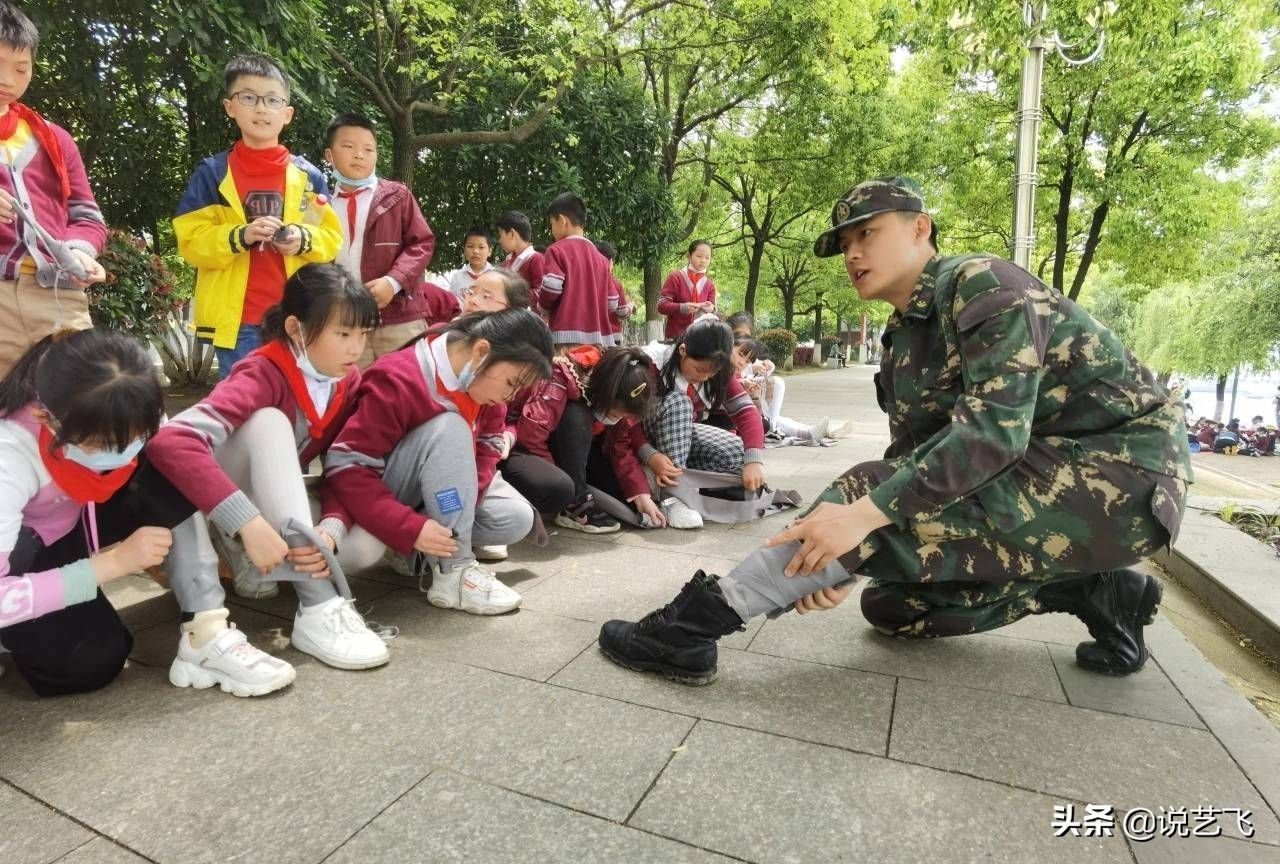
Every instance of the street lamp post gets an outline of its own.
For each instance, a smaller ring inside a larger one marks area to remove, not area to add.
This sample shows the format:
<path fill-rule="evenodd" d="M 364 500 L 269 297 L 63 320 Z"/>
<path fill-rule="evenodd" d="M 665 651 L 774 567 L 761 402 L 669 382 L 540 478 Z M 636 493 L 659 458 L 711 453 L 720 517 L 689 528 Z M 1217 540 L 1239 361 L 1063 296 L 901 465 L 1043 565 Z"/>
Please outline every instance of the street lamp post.
<path fill-rule="evenodd" d="M 1068 66 L 1080 66 L 1093 62 L 1101 56 L 1105 46 L 1105 35 L 1100 25 L 1096 26 L 1091 38 L 1097 38 L 1097 47 L 1086 57 L 1071 57 L 1065 52 L 1079 47 L 1079 43 L 1066 43 L 1056 31 L 1049 37 L 1044 33 L 1044 23 L 1048 13 L 1048 2 L 1023 1 L 1023 18 L 1030 35 L 1022 65 L 1017 122 L 1017 152 L 1016 156 L 1012 255 L 1015 263 L 1029 271 L 1031 255 L 1035 245 L 1034 218 L 1036 188 L 1038 184 L 1038 139 L 1041 116 L 1042 81 L 1045 53 L 1051 47 Z"/>

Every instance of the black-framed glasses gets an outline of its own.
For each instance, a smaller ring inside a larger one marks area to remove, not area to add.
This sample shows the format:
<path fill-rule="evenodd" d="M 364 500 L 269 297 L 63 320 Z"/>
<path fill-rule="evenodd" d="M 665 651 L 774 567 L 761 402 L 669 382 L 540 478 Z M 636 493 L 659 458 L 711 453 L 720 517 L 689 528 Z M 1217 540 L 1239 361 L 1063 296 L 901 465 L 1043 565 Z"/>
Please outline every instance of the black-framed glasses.
<path fill-rule="evenodd" d="M 262 95 L 246 90 L 242 90 L 231 94 L 231 98 L 243 106 L 249 108 L 256 108 L 260 103 L 265 104 L 268 109 L 274 111 L 279 111 L 289 104 L 287 99 L 274 94 Z"/>

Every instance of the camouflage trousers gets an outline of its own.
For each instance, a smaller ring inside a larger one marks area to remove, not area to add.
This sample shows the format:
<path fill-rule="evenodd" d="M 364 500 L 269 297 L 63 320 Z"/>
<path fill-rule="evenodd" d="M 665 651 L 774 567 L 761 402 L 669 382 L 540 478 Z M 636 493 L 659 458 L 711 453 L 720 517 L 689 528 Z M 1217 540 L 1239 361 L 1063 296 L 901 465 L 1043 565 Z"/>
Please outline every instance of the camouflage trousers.
<path fill-rule="evenodd" d="M 893 525 L 874 531 L 864 542 L 821 573 L 795 579 L 770 576 L 795 553 L 792 544 L 754 553 L 729 575 L 726 596 L 736 610 L 754 612 L 771 604 L 780 612 L 801 595 L 859 574 L 871 580 L 861 596 L 862 613 L 880 632 L 901 637 L 933 637 L 968 634 L 997 628 L 1043 610 L 1035 596 L 1048 581 L 1127 567 L 1175 540 L 1185 505 L 1186 483 L 1175 478 L 1034 440 L 1023 458 L 1001 479 L 1001 498 L 980 494 L 960 500 L 928 520 L 911 522 L 909 529 Z M 904 464 L 904 460 L 862 462 L 836 479 L 814 502 L 848 503 L 869 493 Z"/>

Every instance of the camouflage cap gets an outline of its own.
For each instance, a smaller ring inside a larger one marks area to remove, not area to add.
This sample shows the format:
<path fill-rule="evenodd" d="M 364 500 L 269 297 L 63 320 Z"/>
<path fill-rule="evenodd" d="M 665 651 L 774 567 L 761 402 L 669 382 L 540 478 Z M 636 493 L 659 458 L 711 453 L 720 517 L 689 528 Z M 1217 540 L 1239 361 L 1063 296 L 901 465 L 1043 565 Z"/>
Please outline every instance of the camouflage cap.
<path fill-rule="evenodd" d="M 874 178 L 860 183 L 839 199 L 833 207 L 831 218 L 832 227 L 817 238 L 814 245 L 814 254 L 818 257 L 830 257 L 840 253 L 838 235 L 843 228 L 853 225 L 885 212 L 902 211 L 928 213 L 919 186 L 911 179 L 899 175 Z M 935 225 L 933 235 L 937 237 Z"/>

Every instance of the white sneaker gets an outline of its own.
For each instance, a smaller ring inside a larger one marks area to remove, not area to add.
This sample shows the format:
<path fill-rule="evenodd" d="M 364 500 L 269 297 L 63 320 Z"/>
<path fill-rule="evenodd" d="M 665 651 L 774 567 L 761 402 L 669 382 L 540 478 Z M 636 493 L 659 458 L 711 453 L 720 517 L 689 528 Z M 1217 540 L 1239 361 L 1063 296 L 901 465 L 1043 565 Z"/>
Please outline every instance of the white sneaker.
<path fill-rule="evenodd" d="M 489 562 L 498 562 L 507 560 L 509 556 L 507 545 L 482 545 L 473 547 L 473 553 L 478 561 Z"/>
<path fill-rule="evenodd" d="M 233 571 L 233 591 L 237 596 L 247 599 L 269 599 L 278 595 L 279 587 L 277 581 L 263 581 L 261 575 L 246 554 L 242 544 L 239 540 L 226 536 L 217 526 L 211 524 L 209 531 L 210 540 L 218 556 Z"/>
<path fill-rule="evenodd" d="M 294 647 L 336 668 L 353 670 L 373 668 L 389 662 L 389 652 L 383 639 L 371 630 L 350 600 L 339 596 L 313 607 L 300 607 L 295 617 L 291 640 Z"/>
<path fill-rule="evenodd" d="M 266 653 L 250 644 L 243 632 L 229 626 L 199 649 L 193 647 L 187 634 L 183 633 L 179 641 L 178 652 L 169 670 L 169 680 L 174 686 L 204 689 L 217 685 L 224 691 L 239 697 L 260 696 L 286 687 L 295 680 L 295 670 L 289 663 Z"/>
<path fill-rule="evenodd" d="M 663 500 L 661 504 L 666 512 L 668 526 L 676 529 L 689 530 L 702 528 L 704 523 L 701 514 L 689 507 L 679 499 L 672 496 Z"/>
<path fill-rule="evenodd" d="M 842 420 L 830 426 L 828 433 L 828 437 L 835 439 L 839 439 L 847 437 L 852 433 L 852 422 L 848 420 Z"/>
<path fill-rule="evenodd" d="M 427 592 L 427 599 L 432 605 L 440 608 L 457 609 L 476 615 L 495 615 L 513 611 L 521 605 L 522 597 L 515 591 L 498 580 L 493 573 L 475 562 L 471 562 L 447 572 L 442 572 L 437 564 L 432 564 L 433 578 L 431 587 Z"/>

